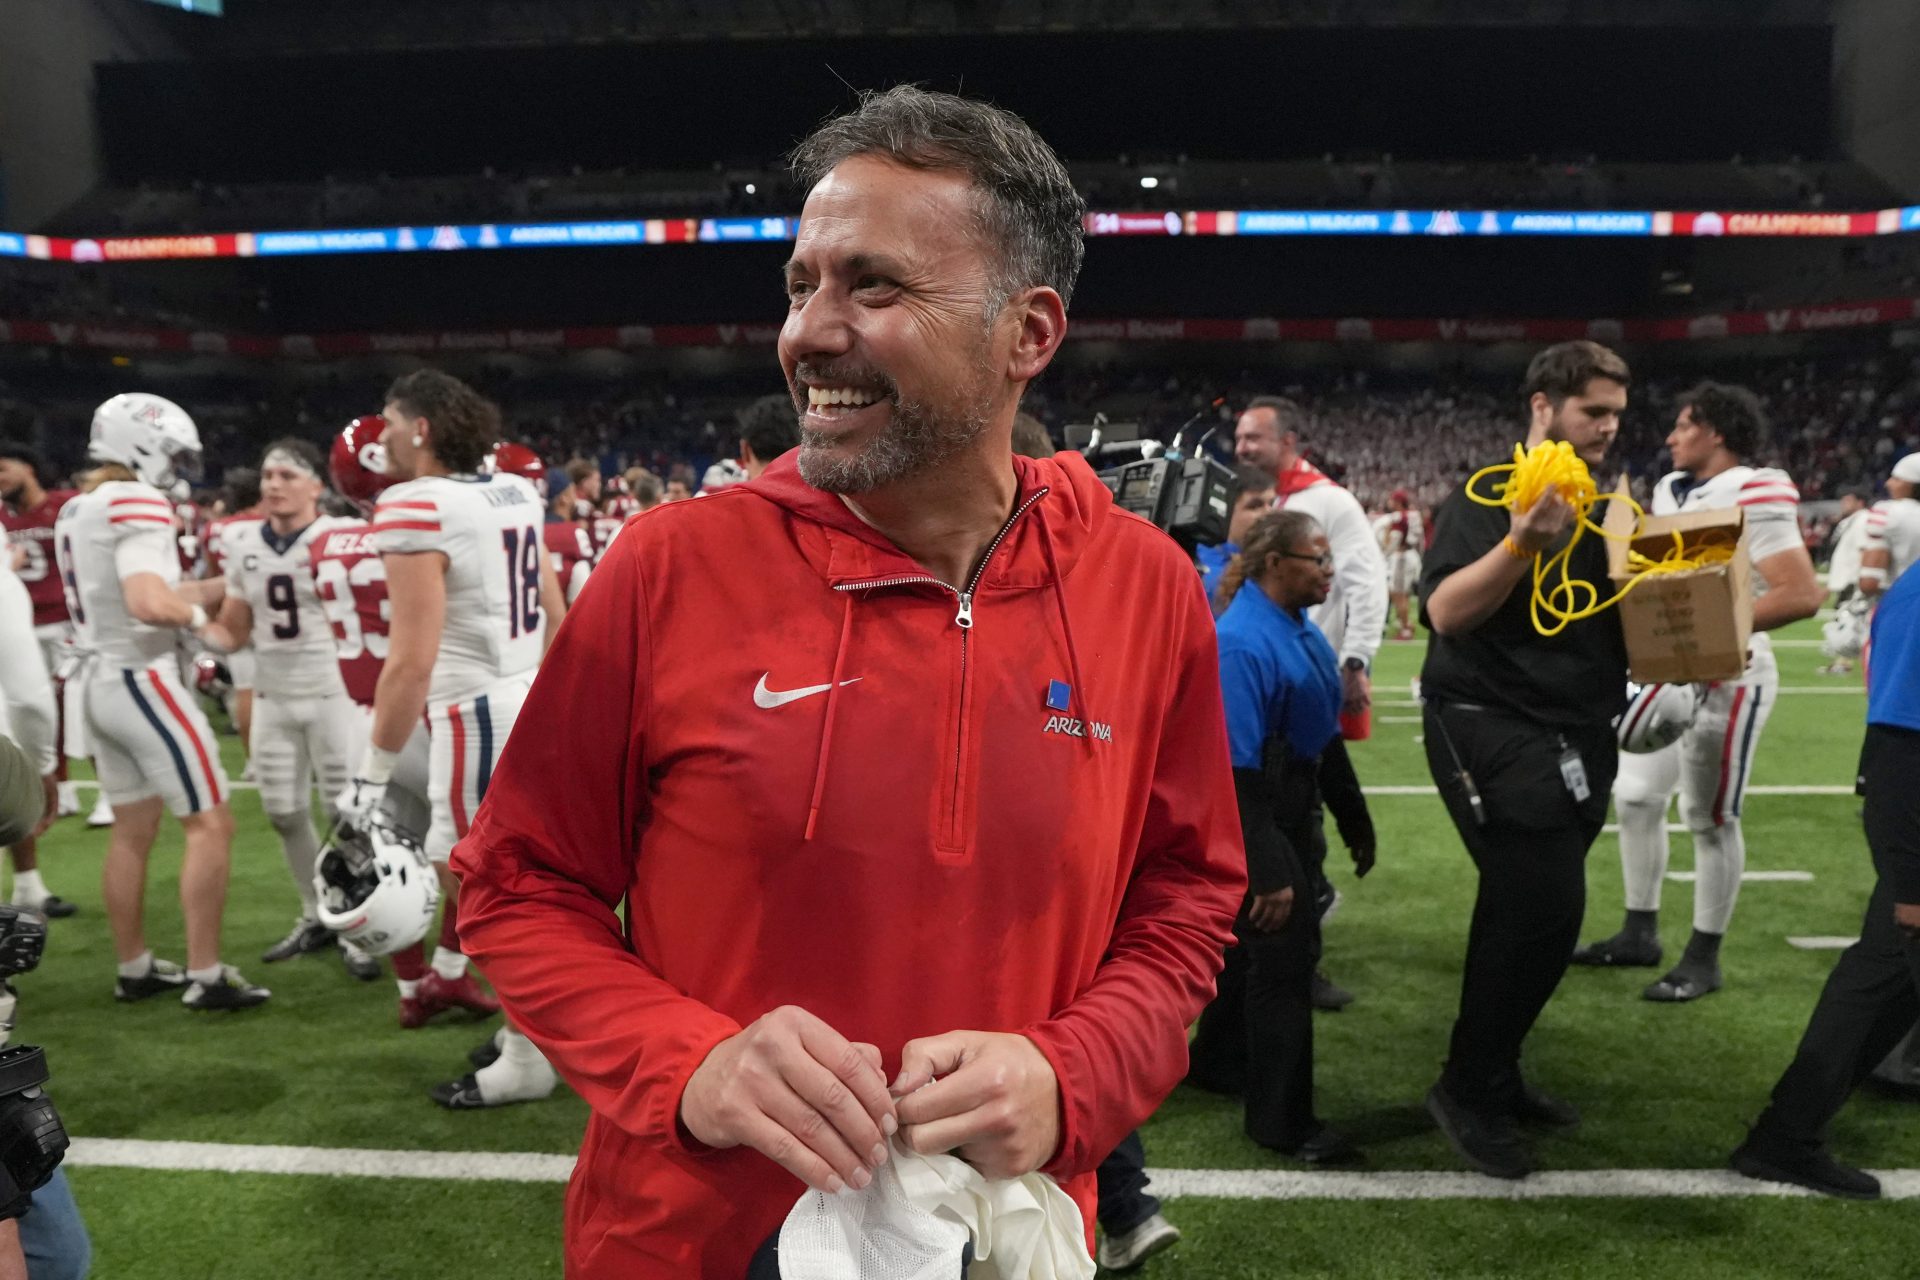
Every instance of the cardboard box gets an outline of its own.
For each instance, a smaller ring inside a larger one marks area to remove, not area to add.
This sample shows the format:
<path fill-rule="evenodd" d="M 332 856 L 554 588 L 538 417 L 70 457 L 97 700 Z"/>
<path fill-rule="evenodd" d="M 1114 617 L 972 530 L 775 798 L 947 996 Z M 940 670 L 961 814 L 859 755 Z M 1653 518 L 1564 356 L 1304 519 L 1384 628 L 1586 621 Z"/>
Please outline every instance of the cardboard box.
<path fill-rule="evenodd" d="M 1641 683 L 1690 683 L 1738 679 L 1745 671 L 1753 615 L 1752 568 L 1744 511 L 1741 507 L 1638 518 L 1625 502 L 1610 502 L 1604 525 L 1608 532 L 1609 574 L 1617 588 L 1633 576 L 1627 565 L 1630 549 L 1657 561 L 1669 553 L 1676 531 L 1690 550 L 1698 545 L 1735 543 L 1730 560 L 1694 569 L 1646 576 L 1619 603 L 1633 681 Z"/>

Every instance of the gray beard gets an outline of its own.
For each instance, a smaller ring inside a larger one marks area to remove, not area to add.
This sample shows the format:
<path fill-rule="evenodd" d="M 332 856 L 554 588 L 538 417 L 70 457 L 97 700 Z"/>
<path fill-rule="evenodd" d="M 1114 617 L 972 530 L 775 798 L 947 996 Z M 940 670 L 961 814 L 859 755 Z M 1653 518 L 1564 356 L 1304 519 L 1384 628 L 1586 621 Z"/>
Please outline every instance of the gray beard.
<path fill-rule="evenodd" d="M 862 494 L 931 470 L 972 445 L 986 430 L 988 419 L 984 403 L 975 403 L 956 413 L 938 414 L 926 404 L 895 399 L 888 427 L 855 453 L 848 453 L 833 437 L 801 426 L 798 468 L 803 480 L 813 488 L 834 494 Z"/>

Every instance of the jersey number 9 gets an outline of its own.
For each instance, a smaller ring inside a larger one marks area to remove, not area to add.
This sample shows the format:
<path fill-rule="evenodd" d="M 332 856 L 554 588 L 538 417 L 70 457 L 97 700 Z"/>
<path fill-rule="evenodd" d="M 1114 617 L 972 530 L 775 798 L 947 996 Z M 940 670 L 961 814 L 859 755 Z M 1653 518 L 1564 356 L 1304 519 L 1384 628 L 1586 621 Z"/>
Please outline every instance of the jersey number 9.
<path fill-rule="evenodd" d="M 292 576 L 278 573 L 266 579 L 266 601 L 270 609 L 276 613 L 284 615 L 284 620 L 274 620 L 272 632 L 276 639 L 291 640 L 300 634 L 297 600 Z"/>

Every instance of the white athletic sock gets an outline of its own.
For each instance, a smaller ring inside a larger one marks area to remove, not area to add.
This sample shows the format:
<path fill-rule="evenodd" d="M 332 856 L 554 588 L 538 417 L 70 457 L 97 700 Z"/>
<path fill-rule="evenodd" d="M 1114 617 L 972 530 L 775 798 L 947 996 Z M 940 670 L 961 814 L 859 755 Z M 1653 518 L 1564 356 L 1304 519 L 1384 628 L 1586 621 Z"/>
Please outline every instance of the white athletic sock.
<path fill-rule="evenodd" d="M 498 1060 L 474 1073 L 483 1099 L 492 1104 L 544 1098 L 552 1092 L 557 1078 L 551 1066 L 533 1043 L 522 1034 L 508 1027 L 498 1039 L 501 1051 Z"/>
<path fill-rule="evenodd" d="M 154 957 L 150 948 L 131 961 L 118 962 L 117 975 L 124 978 L 138 978 L 146 976 L 152 968 Z"/>
<path fill-rule="evenodd" d="M 12 895 L 12 905 L 25 905 L 36 906 L 50 895 L 38 870 L 15 871 Z"/>
<path fill-rule="evenodd" d="M 417 995 L 421 979 L 396 979 L 401 999 L 414 999 Z"/>
<path fill-rule="evenodd" d="M 320 854 L 320 846 L 309 812 L 267 815 L 281 841 L 286 862 L 302 902 L 304 916 L 310 920 L 316 918 L 317 894 L 313 881 L 314 873 Z"/>
<path fill-rule="evenodd" d="M 223 979 L 223 967 L 217 963 L 210 967 L 202 969 L 186 969 L 186 976 L 190 982 L 212 985 L 217 984 Z"/>
<path fill-rule="evenodd" d="M 1745 863 L 1744 838 L 1739 818 L 1731 818 L 1719 827 L 1709 826 L 1694 829 L 1696 878 L 1694 898 L 1694 928 L 1701 932 L 1724 935 L 1732 917 L 1739 892 Z"/>
<path fill-rule="evenodd" d="M 1667 806 L 1664 797 L 1657 802 L 1648 800 L 1615 800 L 1620 829 L 1619 842 L 1627 909 L 1637 911 L 1657 911 L 1660 905 L 1662 884 L 1669 864 L 1670 848 L 1666 828 Z"/>
<path fill-rule="evenodd" d="M 439 976 L 448 981 L 457 981 L 465 976 L 469 960 L 462 953 L 440 946 L 436 946 L 431 962 L 431 967 Z"/>

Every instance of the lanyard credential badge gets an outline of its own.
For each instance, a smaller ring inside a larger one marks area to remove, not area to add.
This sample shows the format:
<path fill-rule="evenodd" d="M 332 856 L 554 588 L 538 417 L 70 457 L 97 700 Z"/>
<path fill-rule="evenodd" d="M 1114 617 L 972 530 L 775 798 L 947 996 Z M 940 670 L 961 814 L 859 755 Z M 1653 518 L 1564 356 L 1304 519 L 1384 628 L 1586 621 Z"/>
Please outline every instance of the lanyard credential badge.
<path fill-rule="evenodd" d="M 1561 741 L 1562 751 L 1559 760 L 1559 767 L 1565 785 L 1577 803 L 1584 803 L 1592 795 L 1583 761 L 1577 750 L 1570 747 L 1563 737 Z"/>

